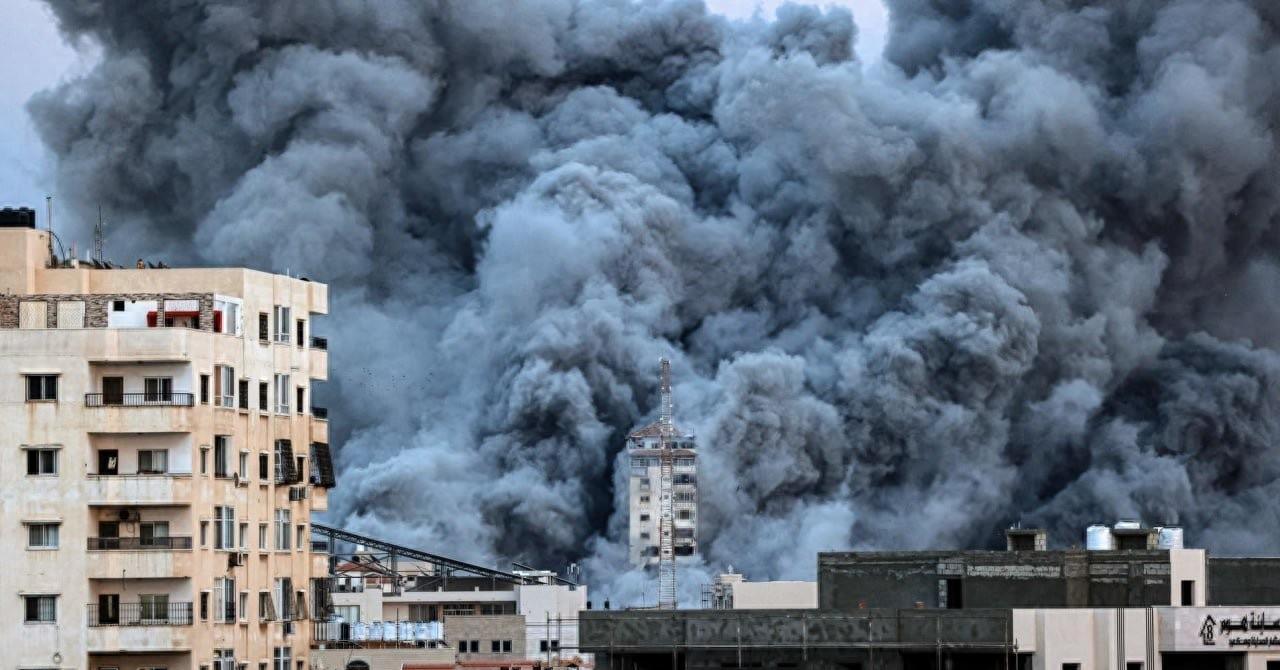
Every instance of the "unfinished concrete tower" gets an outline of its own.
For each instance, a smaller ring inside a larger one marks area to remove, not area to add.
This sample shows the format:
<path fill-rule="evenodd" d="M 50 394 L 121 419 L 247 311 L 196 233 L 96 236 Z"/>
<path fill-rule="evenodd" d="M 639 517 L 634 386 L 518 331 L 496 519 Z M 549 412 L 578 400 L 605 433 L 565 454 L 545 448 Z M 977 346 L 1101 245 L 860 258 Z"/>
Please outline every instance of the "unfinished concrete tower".
<path fill-rule="evenodd" d="M 697 493 L 696 452 L 694 436 L 679 430 L 674 423 L 669 360 L 660 359 L 661 402 L 659 420 L 630 434 L 627 445 L 631 469 L 629 483 L 630 557 L 637 566 L 655 565 L 659 567 L 659 605 L 675 605 L 674 567 L 676 557 L 693 555 L 697 549 Z"/>

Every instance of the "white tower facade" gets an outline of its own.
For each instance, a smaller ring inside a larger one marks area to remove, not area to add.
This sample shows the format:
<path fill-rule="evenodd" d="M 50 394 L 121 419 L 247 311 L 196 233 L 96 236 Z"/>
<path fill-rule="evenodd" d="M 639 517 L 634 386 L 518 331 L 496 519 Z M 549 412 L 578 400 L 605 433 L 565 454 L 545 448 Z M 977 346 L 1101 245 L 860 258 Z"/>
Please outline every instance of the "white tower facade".
<path fill-rule="evenodd" d="M 662 396 L 660 417 L 657 421 L 630 434 L 627 440 L 627 449 L 630 461 L 629 491 L 629 541 L 631 562 L 637 566 L 660 565 L 666 548 L 672 557 L 689 556 L 697 553 L 697 535 L 698 513 L 696 443 L 693 435 L 682 431 L 674 424 L 669 364 L 664 358 L 661 362 L 661 380 Z M 669 540 L 664 548 L 663 461 L 669 462 L 669 524 L 666 536 Z"/>

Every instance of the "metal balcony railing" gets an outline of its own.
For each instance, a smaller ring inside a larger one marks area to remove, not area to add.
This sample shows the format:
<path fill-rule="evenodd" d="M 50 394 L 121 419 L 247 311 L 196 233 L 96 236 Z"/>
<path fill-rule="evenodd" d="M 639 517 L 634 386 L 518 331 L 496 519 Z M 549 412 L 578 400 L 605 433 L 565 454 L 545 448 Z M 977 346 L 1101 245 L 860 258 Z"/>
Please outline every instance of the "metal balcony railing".
<path fill-rule="evenodd" d="M 328 420 L 328 409 L 324 407 L 312 406 L 311 413 L 314 418 L 324 420 Z"/>
<path fill-rule="evenodd" d="M 133 537 L 88 537 L 88 551 L 153 551 L 188 550 L 192 548 L 192 538 L 188 536 L 170 536 L 149 538 Z"/>
<path fill-rule="evenodd" d="M 193 624 L 193 602 L 170 602 L 168 603 L 125 603 L 114 606 L 104 607 L 98 604 L 87 604 L 87 625 L 91 627 L 108 626 L 184 626 Z"/>
<path fill-rule="evenodd" d="M 312 336 L 310 339 L 311 348 L 327 351 L 327 337 Z"/>
<path fill-rule="evenodd" d="M 190 407 L 194 406 L 194 394 L 182 392 L 157 392 L 155 393 L 91 393 L 85 394 L 85 406 L 90 407 L 130 407 L 173 406 Z"/>

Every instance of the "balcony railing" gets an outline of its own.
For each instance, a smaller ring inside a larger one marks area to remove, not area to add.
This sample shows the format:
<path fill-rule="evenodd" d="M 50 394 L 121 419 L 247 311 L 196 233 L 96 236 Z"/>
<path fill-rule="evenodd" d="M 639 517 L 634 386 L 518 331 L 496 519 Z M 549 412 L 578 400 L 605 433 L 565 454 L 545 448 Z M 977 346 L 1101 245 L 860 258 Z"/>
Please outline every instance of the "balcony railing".
<path fill-rule="evenodd" d="M 85 394 L 85 406 L 90 407 L 112 407 L 117 406 L 128 407 L 171 406 L 194 407 L 194 394 L 182 392 L 157 392 L 155 393 L 91 393 Z"/>
<path fill-rule="evenodd" d="M 88 551 L 153 551 L 188 550 L 192 548 L 192 538 L 188 536 L 170 536 L 149 538 L 133 537 L 88 537 Z"/>
<path fill-rule="evenodd" d="M 327 351 L 327 337 L 312 336 L 310 339 L 311 348 Z"/>
<path fill-rule="evenodd" d="M 88 626 L 92 627 L 107 626 L 184 626 L 193 624 L 193 602 L 171 602 L 169 603 L 126 603 L 113 607 L 102 607 L 96 604 L 87 604 Z"/>
<path fill-rule="evenodd" d="M 323 407 L 312 406 L 311 413 L 314 418 L 324 420 L 328 420 L 328 412 L 327 408 Z"/>

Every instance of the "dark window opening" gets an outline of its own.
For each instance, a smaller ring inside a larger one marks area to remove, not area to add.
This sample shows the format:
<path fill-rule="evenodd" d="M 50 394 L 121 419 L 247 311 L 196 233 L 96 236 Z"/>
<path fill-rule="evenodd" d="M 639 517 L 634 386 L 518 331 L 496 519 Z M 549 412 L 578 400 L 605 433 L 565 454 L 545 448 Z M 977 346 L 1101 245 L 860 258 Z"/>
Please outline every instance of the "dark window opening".
<path fill-rule="evenodd" d="M 121 312 L 125 311 L 125 300 L 114 300 L 112 304 L 114 312 Z"/>
<path fill-rule="evenodd" d="M 258 409 L 264 411 L 268 410 L 269 396 L 269 384 L 266 382 L 260 382 L 259 387 Z"/>
<path fill-rule="evenodd" d="M 206 374 L 202 374 L 200 377 L 200 400 L 202 404 L 209 404 L 210 400 L 210 375 Z"/>
<path fill-rule="evenodd" d="M 259 313 L 259 322 L 258 333 L 260 342 L 265 343 L 269 342 L 269 317 L 267 313 Z"/>
<path fill-rule="evenodd" d="M 946 581 L 946 609 L 963 609 L 962 580 L 958 578 L 948 578 Z"/>
<path fill-rule="evenodd" d="M 1181 580 L 1181 606 L 1194 606 L 1194 594 L 1195 584 L 1194 580 Z"/>

